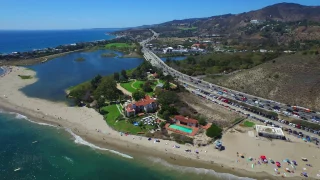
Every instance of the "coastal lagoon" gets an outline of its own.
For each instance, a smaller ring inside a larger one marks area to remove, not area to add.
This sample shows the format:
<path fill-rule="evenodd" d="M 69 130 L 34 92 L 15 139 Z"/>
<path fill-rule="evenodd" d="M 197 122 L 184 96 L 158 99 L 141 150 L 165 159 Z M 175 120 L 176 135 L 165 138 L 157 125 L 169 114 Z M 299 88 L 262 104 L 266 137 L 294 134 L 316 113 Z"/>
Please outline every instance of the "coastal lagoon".
<path fill-rule="evenodd" d="M 66 101 L 66 95 L 65 90 L 70 87 L 86 81 L 90 80 L 99 74 L 103 76 L 112 74 L 115 72 L 119 72 L 124 69 L 126 70 L 134 68 L 144 61 L 140 58 L 121 58 L 122 54 L 118 52 L 107 50 L 99 50 L 92 52 L 77 52 L 73 53 L 48 61 L 45 63 L 28 66 L 26 67 L 35 71 L 37 74 L 38 81 L 35 83 L 25 87 L 22 90 L 27 96 L 51 100 L 54 101 Z M 101 57 L 102 54 L 111 52 L 115 53 L 119 56 L 113 57 Z M 78 58 L 84 58 L 84 61 L 77 61 Z"/>

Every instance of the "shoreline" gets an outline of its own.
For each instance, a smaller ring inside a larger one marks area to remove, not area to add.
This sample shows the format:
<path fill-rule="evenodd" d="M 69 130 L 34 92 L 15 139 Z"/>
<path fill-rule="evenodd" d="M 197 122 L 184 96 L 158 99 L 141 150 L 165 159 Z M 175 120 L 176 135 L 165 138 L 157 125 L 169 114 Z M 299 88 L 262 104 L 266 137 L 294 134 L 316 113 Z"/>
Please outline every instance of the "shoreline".
<path fill-rule="evenodd" d="M 13 71 L 0 79 L 0 83 L 7 86 L 0 86 L 0 107 L 7 111 L 16 112 L 20 114 L 25 115 L 34 121 L 43 122 L 70 129 L 73 133 L 87 141 L 104 148 L 108 148 L 112 150 L 118 150 L 122 153 L 127 153 L 136 157 L 148 155 L 152 157 L 157 157 L 171 164 L 193 167 L 209 169 L 219 172 L 233 174 L 245 177 L 250 177 L 260 179 L 278 179 L 282 176 L 273 176 L 272 173 L 263 167 L 253 169 L 246 167 L 247 162 L 235 162 L 235 152 L 231 151 L 227 153 L 216 151 L 212 145 L 204 147 L 200 147 L 181 145 L 180 149 L 171 147 L 177 143 L 171 141 L 163 140 L 159 143 L 155 143 L 148 141 L 146 137 L 135 136 L 131 135 L 127 136 L 121 136 L 120 133 L 111 129 L 100 114 L 94 110 L 84 107 L 69 107 L 62 103 L 53 102 L 46 100 L 28 97 L 18 90 L 37 81 L 36 79 L 21 80 L 16 74 L 27 74 L 35 76 L 36 72 L 19 67 L 12 67 Z M 200 149 L 200 154 L 190 153 L 185 153 L 184 150 L 187 149 Z M 294 177 L 290 176 L 290 179 L 302 179 L 297 172 Z M 230 145 L 226 148 L 232 148 Z"/>
<path fill-rule="evenodd" d="M 37 116 L 34 116 L 34 114 L 23 111 L 16 107 L 10 106 L 5 106 L 0 102 L 0 113 L 9 114 L 14 114 L 26 116 L 27 120 L 24 117 L 19 119 L 24 120 L 40 125 L 49 126 L 55 128 L 62 128 L 68 133 L 76 140 L 75 136 L 79 136 L 83 140 L 97 147 L 92 147 L 87 144 L 79 143 L 78 144 L 100 150 L 115 155 L 130 159 L 137 159 L 156 163 L 158 162 L 153 162 L 158 160 L 159 165 L 163 165 L 167 164 L 169 165 L 178 166 L 182 168 L 194 168 L 206 170 L 210 170 L 217 174 L 217 176 L 228 176 L 232 175 L 238 177 L 239 179 L 246 178 L 253 179 L 251 178 L 264 179 L 279 179 L 275 177 L 270 178 L 270 177 L 267 173 L 263 172 L 254 173 L 248 171 L 226 167 L 213 163 L 213 164 L 207 162 L 199 161 L 181 156 L 177 154 L 170 154 L 164 153 L 155 149 L 150 149 L 145 147 L 141 147 L 137 144 L 119 139 L 107 139 L 102 140 L 97 137 L 93 137 L 87 134 L 82 132 L 82 128 L 71 129 L 67 126 L 61 125 L 61 123 L 54 122 L 48 119 L 42 119 Z M 174 160 L 169 157 L 174 157 Z M 253 173 L 249 176 L 247 176 L 251 173 Z"/>
<path fill-rule="evenodd" d="M 44 63 L 53 59 L 67 55 L 71 53 L 77 52 L 81 52 L 85 50 L 86 49 L 80 49 L 78 50 L 77 50 L 66 52 L 55 54 L 50 55 L 37 58 L 29 59 L 20 60 L 16 60 L 2 61 L 1 65 L 4 66 L 22 66 L 33 65 L 41 63 Z"/>

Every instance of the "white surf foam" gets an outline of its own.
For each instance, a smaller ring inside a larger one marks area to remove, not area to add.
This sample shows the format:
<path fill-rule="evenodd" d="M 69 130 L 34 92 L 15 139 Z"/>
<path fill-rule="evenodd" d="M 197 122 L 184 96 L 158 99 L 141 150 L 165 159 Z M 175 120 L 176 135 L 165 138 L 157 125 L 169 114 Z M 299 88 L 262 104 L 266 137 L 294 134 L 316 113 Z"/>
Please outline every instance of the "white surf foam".
<path fill-rule="evenodd" d="M 108 151 L 115 154 L 119 155 L 125 158 L 133 159 L 134 158 L 126 154 L 124 154 L 114 150 L 103 148 L 100 147 L 86 141 L 79 136 L 74 133 L 69 129 L 66 129 L 66 131 L 70 133 L 75 139 L 74 141 L 75 143 L 85 145 L 91 147 L 91 148 L 100 150 L 104 151 Z"/>
<path fill-rule="evenodd" d="M 194 173 L 198 174 L 211 175 L 215 177 L 217 177 L 221 179 L 236 180 L 254 180 L 254 179 L 246 177 L 239 177 L 232 174 L 226 173 L 219 173 L 215 171 L 210 169 L 200 168 L 189 167 L 176 165 L 171 164 L 164 160 L 159 158 L 152 157 L 148 157 L 148 159 L 154 163 L 157 163 L 170 168 L 171 169 L 185 173 Z"/>
<path fill-rule="evenodd" d="M 66 156 L 63 156 L 64 158 L 65 159 L 72 164 L 75 162 L 70 158 Z"/>
<path fill-rule="evenodd" d="M 39 122 L 34 121 L 30 120 L 27 116 L 19 114 L 20 113 L 13 112 L 8 113 L 11 114 L 15 114 L 16 115 L 15 118 L 20 119 L 24 119 L 32 123 L 44 126 L 57 127 L 57 126 L 51 124 Z"/>

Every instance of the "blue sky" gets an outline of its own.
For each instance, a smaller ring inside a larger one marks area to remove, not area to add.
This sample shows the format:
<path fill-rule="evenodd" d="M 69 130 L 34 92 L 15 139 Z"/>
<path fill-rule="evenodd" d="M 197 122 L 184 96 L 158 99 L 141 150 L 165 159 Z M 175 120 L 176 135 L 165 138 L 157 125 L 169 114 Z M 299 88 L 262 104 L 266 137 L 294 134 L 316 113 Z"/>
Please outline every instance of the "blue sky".
<path fill-rule="evenodd" d="M 67 0 L 0 0 L 0 29 L 71 29 L 94 28 L 132 27 L 142 25 L 159 23 L 175 19 L 179 19 L 201 17 L 206 17 L 230 13 L 234 14 L 259 9 L 263 7 L 277 3 L 284 2 L 280 0 L 156 0 Z M 320 0 L 289 0 L 285 2 L 291 2 L 306 5 L 320 5 Z"/>

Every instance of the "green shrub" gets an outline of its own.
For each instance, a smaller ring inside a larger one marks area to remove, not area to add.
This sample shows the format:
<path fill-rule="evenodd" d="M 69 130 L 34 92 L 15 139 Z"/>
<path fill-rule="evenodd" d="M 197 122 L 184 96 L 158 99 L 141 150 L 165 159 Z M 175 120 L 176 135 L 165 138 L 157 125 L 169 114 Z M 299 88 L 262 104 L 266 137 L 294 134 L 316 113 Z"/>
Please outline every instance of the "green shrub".
<path fill-rule="evenodd" d="M 206 134 L 207 136 L 213 138 L 218 139 L 216 138 L 221 138 L 222 134 L 222 129 L 216 125 L 214 124 L 213 123 L 209 129 L 207 129 Z"/>
<path fill-rule="evenodd" d="M 171 136 L 173 139 L 175 141 L 180 144 L 184 144 L 186 143 L 193 144 L 193 138 L 186 136 L 174 133 L 172 133 Z"/>

